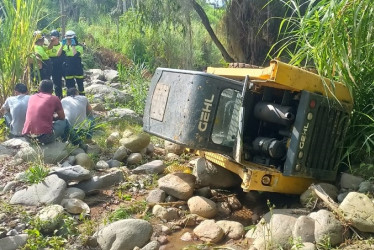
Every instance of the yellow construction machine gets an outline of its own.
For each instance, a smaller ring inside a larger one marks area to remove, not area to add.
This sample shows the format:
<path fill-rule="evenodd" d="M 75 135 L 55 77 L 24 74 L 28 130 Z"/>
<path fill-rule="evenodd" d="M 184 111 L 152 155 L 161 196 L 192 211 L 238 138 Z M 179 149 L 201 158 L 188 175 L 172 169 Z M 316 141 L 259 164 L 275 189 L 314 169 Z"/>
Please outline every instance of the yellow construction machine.
<path fill-rule="evenodd" d="M 159 68 L 155 72 L 150 87 L 143 120 L 145 131 L 173 142 L 195 149 L 208 160 L 239 175 L 242 180 L 242 187 L 245 192 L 253 190 L 293 194 L 301 194 L 312 182 L 335 181 L 341 157 L 343 142 L 349 122 L 353 103 L 349 90 L 341 83 L 333 81 L 306 70 L 292 66 L 274 59 L 267 68 L 250 67 L 246 68 L 209 68 L 204 72 Z"/>

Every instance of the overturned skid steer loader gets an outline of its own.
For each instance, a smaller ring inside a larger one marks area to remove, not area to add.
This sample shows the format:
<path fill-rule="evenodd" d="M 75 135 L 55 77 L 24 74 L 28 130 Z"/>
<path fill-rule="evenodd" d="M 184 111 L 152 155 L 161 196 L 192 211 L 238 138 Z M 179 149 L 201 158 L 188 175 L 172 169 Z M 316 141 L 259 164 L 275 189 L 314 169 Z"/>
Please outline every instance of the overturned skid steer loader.
<path fill-rule="evenodd" d="M 311 183 L 318 181 L 333 181 L 336 177 L 338 165 L 341 159 L 342 145 L 350 117 L 353 102 L 349 91 L 343 84 L 332 81 L 296 67 L 274 60 L 265 68 L 208 68 L 207 73 L 192 71 L 158 68 L 152 80 L 144 114 L 144 131 L 196 150 L 207 159 L 239 175 L 242 179 L 242 188 L 246 191 L 254 190 L 294 194 L 303 193 Z"/>

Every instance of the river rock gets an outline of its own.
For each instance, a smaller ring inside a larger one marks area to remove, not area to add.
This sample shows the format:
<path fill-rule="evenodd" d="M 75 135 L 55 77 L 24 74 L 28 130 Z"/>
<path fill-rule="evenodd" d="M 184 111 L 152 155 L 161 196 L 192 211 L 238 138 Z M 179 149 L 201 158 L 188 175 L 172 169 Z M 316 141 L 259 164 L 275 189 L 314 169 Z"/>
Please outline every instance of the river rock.
<path fill-rule="evenodd" d="M 44 181 L 37 184 L 34 184 L 27 188 L 16 192 L 11 199 L 9 204 L 17 204 L 35 206 L 42 204 L 54 204 L 59 203 L 62 199 L 66 189 L 67 185 L 65 181 L 61 179 L 56 175 L 51 175 L 46 177 Z"/>
<path fill-rule="evenodd" d="M 151 191 L 150 191 L 146 199 L 147 203 L 154 204 L 160 203 L 164 202 L 166 197 L 166 193 L 162 190 L 160 189 L 156 189 Z"/>
<path fill-rule="evenodd" d="M 33 147 L 29 146 L 25 146 L 25 147 L 20 148 L 15 156 L 16 159 L 21 159 L 26 162 L 34 162 L 38 160 L 39 156 L 39 155 L 35 149 Z"/>
<path fill-rule="evenodd" d="M 318 197 L 312 189 L 307 189 L 300 197 L 300 203 L 305 207 L 313 207 L 318 199 Z M 336 201 L 337 199 L 338 194 L 338 190 L 337 187 L 331 184 L 327 183 L 318 183 L 320 184 L 316 184 L 316 186 L 320 186 L 325 192 L 329 197 Z"/>
<path fill-rule="evenodd" d="M 172 153 L 177 155 L 181 155 L 184 151 L 185 147 L 182 146 L 172 142 L 165 140 L 164 145 L 164 147 L 166 151 L 166 153 Z"/>
<path fill-rule="evenodd" d="M 139 164 L 142 160 L 142 155 L 139 153 L 131 153 L 127 159 L 127 164 L 130 165 L 134 165 Z"/>
<path fill-rule="evenodd" d="M 374 204 L 370 198 L 364 194 L 359 193 L 355 192 L 350 192 L 339 206 L 339 207 L 343 212 L 345 219 L 350 222 L 352 226 L 358 229 L 363 232 L 367 232 L 374 233 Z"/>
<path fill-rule="evenodd" d="M 150 223 L 144 220 L 136 219 L 125 219 L 114 222 L 108 225 L 102 229 L 97 233 L 97 241 L 100 246 L 102 250 L 132 250 L 136 247 L 143 247 L 149 241 L 153 231 L 152 226 Z"/>
<path fill-rule="evenodd" d="M 81 200 L 83 200 L 85 197 L 85 192 L 82 190 L 78 188 L 72 187 L 70 187 L 66 189 L 63 199 L 71 199 L 75 198 Z"/>
<path fill-rule="evenodd" d="M 142 125 L 142 118 L 134 111 L 130 109 L 126 108 L 114 108 L 108 112 L 109 120 L 110 121 L 123 120 L 135 123 L 141 125 Z"/>
<path fill-rule="evenodd" d="M 114 159 L 107 161 L 108 164 L 110 168 L 117 168 L 121 166 L 122 164 L 120 161 L 116 160 L 112 160 Z"/>
<path fill-rule="evenodd" d="M 79 182 L 78 184 L 74 185 L 74 187 L 81 189 L 87 194 L 98 190 L 107 189 L 112 186 L 120 183 L 125 180 L 124 179 L 123 172 L 119 170 L 118 170 L 102 176 L 95 176 L 89 180 Z"/>
<path fill-rule="evenodd" d="M 374 184 L 372 182 L 368 181 L 364 181 L 360 183 L 358 192 L 361 193 L 373 193 L 374 191 Z"/>
<path fill-rule="evenodd" d="M 197 162 L 195 167 L 193 173 L 196 177 L 196 183 L 201 187 L 205 186 L 209 186 L 212 188 L 226 188 L 240 185 L 242 181 L 239 176 L 235 174 L 230 171 L 223 168 L 208 161 L 204 158 L 200 158 Z"/>
<path fill-rule="evenodd" d="M 152 213 L 157 217 L 165 221 L 171 221 L 179 219 L 178 209 L 174 208 L 166 208 L 159 205 L 155 205 L 152 210 Z"/>
<path fill-rule="evenodd" d="M 90 69 L 85 72 L 89 75 L 91 81 L 98 80 L 104 81 L 106 80 L 105 77 L 104 71 L 100 69 Z"/>
<path fill-rule="evenodd" d="M 40 220 L 40 225 L 43 232 L 48 233 L 52 232 L 59 227 L 61 222 L 62 222 L 64 212 L 64 208 L 60 205 L 52 205 L 44 208 L 40 211 L 38 213 L 36 217 Z"/>
<path fill-rule="evenodd" d="M 190 211 L 191 213 L 196 214 L 205 218 L 211 218 L 215 217 L 218 211 L 217 209 L 217 205 L 211 200 L 201 196 L 195 196 L 191 198 L 190 198 L 187 203 Z"/>
<path fill-rule="evenodd" d="M 93 84 L 85 89 L 86 94 L 95 95 L 97 101 L 98 100 L 114 103 L 125 104 L 129 102 L 129 101 L 134 98 L 130 95 L 124 92 L 111 87 L 106 85 L 97 84 Z"/>
<path fill-rule="evenodd" d="M 120 144 L 124 146 L 132 152 L 135 153 L 137 152 L 138 153 L 143 149 L 147 147 L 150 142 L 150 137 L 148 134 L 144 133 L 139 133 L 141 134 L 135 134 L 128 137 L 125 137 L 120 140 Z"/>
<path fill-rule="evenodd" d="M 78 165 L 79 165 L 88 170 L 92 170 L 94 167 L 94 163 L 91 158 L 90 158 L 88 154 L 84 153 L 80 153 L 75 156 L 76 159 L 75 164 Z"/>
<path fill-rule="evenodd" d="M 120 146 L 116 151 L 113 156 L 113 159 L 116 160 L 120 161 L 120 162 L 125 160 L 126 158 L 129 154 L 128 149 L 124 146 Z"/>
<path fill-rule="evenodd" d="M 161 244 L 157 241 L 152 241 L 150 242 L 142 248 L 140 249 L 143 250 L 157 250 L 159 249 Z"/>
<path fill-rule="evenodd" d="M 361 177 L 355 176 L 351 174 L 346 173 L 342 173 L 340 181 L 340 184 L 341 188 L 345 189 L 354 190 L 358 190 L 360 183 L 364 181 L 365 180 Z"/>
<path fill-rule="evenodd" d="M 216 203 L 218 212 L 217 213 L 219 216 L 226 217 L 230 215 L 231 213 L 231 209 L 228 203 L 226 202 L 218 202 Z"/>
<path fill-rule="evenodd" d="M 68 144 L 61 142 L 57 141 L 44 145 L 38 146 L 38 148 L 36 148 L 36 151 L 40 150 L 42 152 L 40 152 L 43 157 L 45 163 L 50 164 L 56 164 L 65 158 L 69 156 L 69 153 L 67 147 Z"/>
<path fill-rule="evenodd" d="M 217 225 L 214 221 L 215 220 L 206 220 L 202 222 L 193 230 L 193 231 L 195 235 L 196 235 L 202 240 L 206 242 L 215 243 L 219 242 L 224 236 L 224 232 L 221 227 Z"/>
<path fill-rule="evenodd" d="M 110 69 L 106 69 L 105 71 L 104 69 L 104 73 L 106 81 L 110 82 L 110 83 L 118 81 L 119 76 L 118 71 Z"/>
<path fill-rule="evenodd" d="M 87 180 L 92 178 L 92 176 L 90 173 L 90 171 L 84 168 L 79 165 L 74 165 L 76 166 L 65 167 L 56 169 L 55 171 L 50 174 L 55 174 L 60 178 L 66 181 L 67 182 L 74 181 L 78 181 Z"/>
<path fill-rule="evenodd" d="M 102 170 L 107 169 L 109 168 L 109 164 L 105 161 L 103 160 L 101 160 L 97 162 L 95 168 L 97 170 Z"/>
<path fill-rule="evenodd" d="M 235 221 L 221 220 L 222 221 L 217 221 L 216 224 L 221 227 L 225 234 L 229 239 L 235 239 L 235 240 L 239 239 L 243 237 L 245 232 L 244 230 L 244 226 L 240 223 Z"/>
<path fill-rule="evenodd" d="M 78 199 L 74 198 L 70 198 L 72 199 L 63 199 L 61 203 L 61 204 L 65 209 L 68 213 L 73 214 L 86 214 L 86 215 L 90 213 L 90 209 L 88 205 L 82 201 Z"/>
<path fill-rule="evenodd" d="M 296 221 L 293 229 L 293 233 L 292 234 L 294 239 L 298 239 L 298 238 L 303 242 L 314 242 L 315 240 L 314 236 L 315 226 L 315 220 L 307 216 L 300 216 Z"/>
<path fill-rule="evenodd" d="M 117 131 L 112 133 L 111 133 L 106 140 L 106 144 L 109 148 L 114 146 L 114 145 L 118 144 L 120 139 L 121 139 L 120 133 Z"/>
<path fill-rule="evenodd" d="M 174 174 L 169 174 L 163 177 L 158 180 L 158 185 L 160 189 L 165 191 L 166 193 L 175 197 L 182 200 L 186 200 L 192 197 L 193 192 L 195 184 L 195 176 L 191 175 L 192 174 L 180 173 L 172 173 Z"/>
<path fill-rule="evenodd" d="M 28 238 L 28 234 L 21 234 L 14 236 L 10 236 L 3 238 L 0 239 L 0 242 L 1 250 L 10 250 L 21 249 L 26 243 Z"/>
<path fill-rule="evenodd" d="M 332 247 L 341 244 L 344 240 L 344 235 L 343 231 L 344 229 L 341 223 L 335 218 L 334 214 L 327 210 L 323 209 L 312 213 L 308 216 L 315 220 L 315 229 L 314 233 L 316 244 L 323 244 L 328 236 L 329 237 L 329 241 Z"/>
<path fill-rule="evenodd" d="M 156 160 L 149 162 L 139 166 L 131 171 L 133 172 L 131 173 L 138 174 L 158 174 L 162 173 L 165 169 L 166 167 L 163 162 L 164 161 L 159 160 Z"/>

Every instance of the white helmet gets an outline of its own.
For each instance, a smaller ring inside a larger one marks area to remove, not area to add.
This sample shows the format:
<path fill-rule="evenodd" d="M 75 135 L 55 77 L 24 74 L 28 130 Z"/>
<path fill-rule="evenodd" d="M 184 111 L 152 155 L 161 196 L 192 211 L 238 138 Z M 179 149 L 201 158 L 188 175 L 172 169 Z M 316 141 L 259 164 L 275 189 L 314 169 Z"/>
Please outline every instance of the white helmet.
<path fill-rule="evenodd" d="M 65 35 L 65 38 L 71 38 L 76 37 L 76 35 L 74 31 L 70 30 L 68 30 Z"/>

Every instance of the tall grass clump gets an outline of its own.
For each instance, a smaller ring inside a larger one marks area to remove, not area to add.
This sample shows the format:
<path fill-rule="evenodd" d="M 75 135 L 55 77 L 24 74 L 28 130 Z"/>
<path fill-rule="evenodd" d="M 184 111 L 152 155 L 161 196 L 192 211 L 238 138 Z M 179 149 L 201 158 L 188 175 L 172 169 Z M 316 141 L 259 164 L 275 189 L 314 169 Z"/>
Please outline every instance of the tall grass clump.
<path fill-rule="evenodd" d="M 298 66 L 314 66 L 319 74 L 344 83 L 349 88 L 354 99 L 354 107 L 350 126 L 347 134 L 344 153 L 344 162 L 351 166 L 357 163 L 371 159 L 372 149 L 374 145 L 374 120 L 374 107 L 372 99 L 374 92 L 374 32 L 374 2 L 370 0 L 282 0 L 289 9 L 291 16 L 283 19 L 280 28 L 280 33 L 283 37 L 279 40 L 280 48 L 275 52 L 276 56 L 290 58 L 291 63 Z"/>
<path fill-rule="evenodd" d="M 32 51 L 33 41 L 33 32 L 36 28 L 39 11 L 42 5 L 42 0 L 1 0 L 0 3 L 0 90 L 0 103 L 4 102 L 5 98 L 9 96 L 12 92 L 14 84 L 18 81 L 24 81 L 27 75 L 25 71 Z"/>

